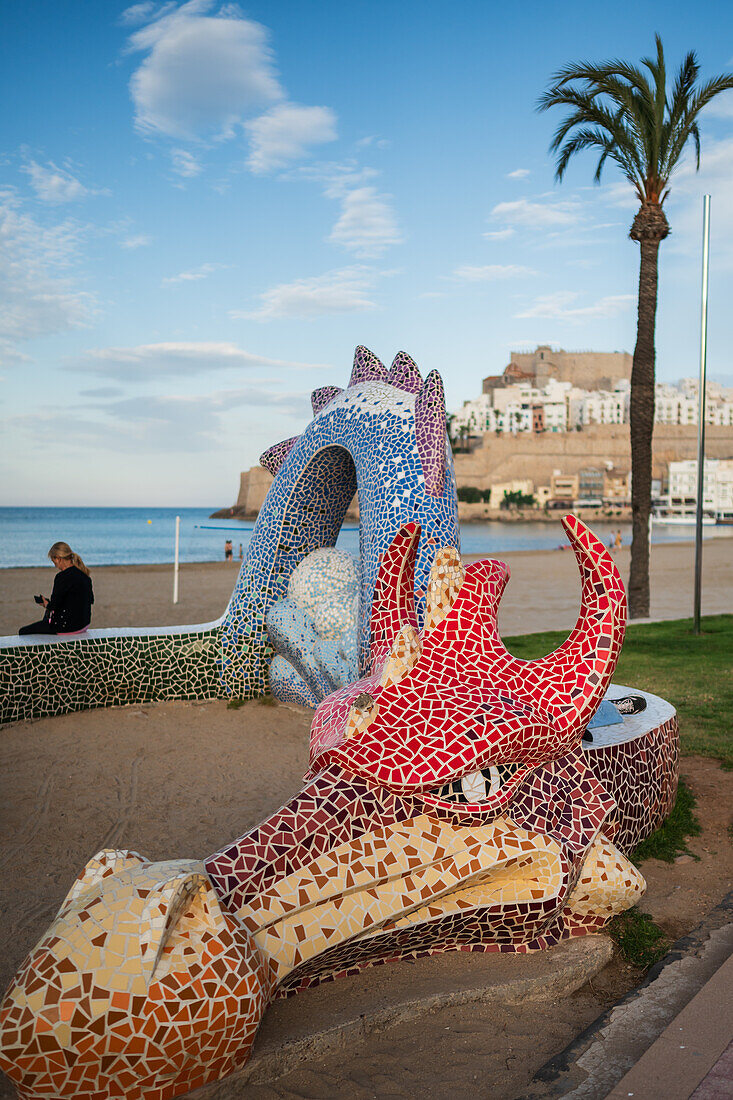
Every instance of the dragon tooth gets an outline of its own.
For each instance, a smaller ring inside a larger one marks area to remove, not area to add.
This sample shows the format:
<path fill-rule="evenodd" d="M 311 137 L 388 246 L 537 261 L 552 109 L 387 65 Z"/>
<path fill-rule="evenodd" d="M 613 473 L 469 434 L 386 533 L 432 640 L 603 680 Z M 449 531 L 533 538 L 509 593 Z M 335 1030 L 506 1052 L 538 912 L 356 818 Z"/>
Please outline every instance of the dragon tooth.
<path fill-rule="evenodd" d="M 311 402 L 314 415 L 333 401 L 340 393 L 344 392 L 341 387 L 333 386 L 326 386 L 314 390 L 311 395 Z"/>
<path fill-rule="evenodd" d="M 266 469 L 275 477 L 285 461 L 290 451 L 300 437 L 296 436 L 280 442 L 272 446 L 262 453 L 259 459 L 259 464 Z"/>
<path fill-rule="evenodd" d="M 458 552 L 454 547 L 444 547 L 437 553 L 431 568 L 427 588 L 424 628 L 427 633 L 433 629 L 448 615 L 457 597 L 465 577 L 465 570 Z"/>
<path fill-rule="evenodd" d="M 390 653 L 385 663 L 381 677 L 381 684 L 386 687 L 399 682 L 414 668 L 418 661 L 422 650 L 420 637 L 414 625 L 408 623 L 400 629 L 393 642 Z"/>

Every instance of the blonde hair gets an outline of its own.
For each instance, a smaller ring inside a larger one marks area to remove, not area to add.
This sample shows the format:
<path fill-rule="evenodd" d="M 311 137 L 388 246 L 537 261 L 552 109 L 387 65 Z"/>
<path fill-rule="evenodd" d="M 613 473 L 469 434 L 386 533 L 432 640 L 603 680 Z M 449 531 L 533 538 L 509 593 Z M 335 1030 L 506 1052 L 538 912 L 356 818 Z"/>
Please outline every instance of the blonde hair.
<path fill-rule="evenodd" d="M 70 560 L 72 564 L 82 572 L 88 576 L 90 575 L 89 571 L 80 556 L 73 551 L 67 543 L 63 542 L 55 542 L 48 552 L 48 557 L 50 560 L 59 559 Z"/>

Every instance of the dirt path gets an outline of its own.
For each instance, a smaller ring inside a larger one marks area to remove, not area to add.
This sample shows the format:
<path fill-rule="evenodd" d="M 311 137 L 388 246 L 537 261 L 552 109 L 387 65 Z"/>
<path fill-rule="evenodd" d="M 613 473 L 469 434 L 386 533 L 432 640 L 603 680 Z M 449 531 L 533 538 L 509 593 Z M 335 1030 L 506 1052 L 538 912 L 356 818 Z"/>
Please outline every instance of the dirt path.
<path fill-rule="evenodd" d="M 90 856 L 106 844 L 135 849 L 152 858 L 201 857 L 247 829 L 300 788 L 312 712 L 286 705 L 266 706 L 252 702 L 235 711 L 216 701 L 94 711 L 7 726 L 0 737 L 4 846 L 0 853 L 0 919 L 1 925 L 0 984 L 4 988 L 21 961 L 50 923 L 73 879 Z M 498 1010 L 486 1005 L 444 1010 L 414 1026 L 397 1027 L 356 1047 L 349 1056 L 318 1060 L 270 1085 L 250 1086 L 245 1095 L 257 1100 L 272 1098 L 459 1096 L 470 1090 L 497 1100 L 516 1098 L 537 1068 L 639 979 L 635 972 L 616 959 L 592 983 L 562 1003 Z M 703 833 L 690 844 L 701 860 L 668 865 L 649 860 L 642 868 L 650 886 L 643 906 L 674 938 L 692 928 L 726 894 L 733 878 L 733 849 L 728 831 L 733 803 L 733 775 L 707 760 L 686 757 L 682 769 L 698 798 Z M 0 1096 L 14 1095 L 6 1084 Z"/>

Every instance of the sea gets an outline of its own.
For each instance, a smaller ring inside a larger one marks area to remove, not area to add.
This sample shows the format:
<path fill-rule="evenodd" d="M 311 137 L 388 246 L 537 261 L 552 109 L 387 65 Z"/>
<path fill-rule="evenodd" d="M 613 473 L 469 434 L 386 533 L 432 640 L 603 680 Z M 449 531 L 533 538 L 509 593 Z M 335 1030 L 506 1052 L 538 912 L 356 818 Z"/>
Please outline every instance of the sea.
<path fill-rule="evenodd" d="M 246 553 L 254 521 L 210 520 L 210 510 L 199 508 L 127 508 L 105 507 L 81 508 L 40 508 L 0 507 L 0 568 L 48 565 L 47 551 L 55 541 L 66 541 L 90 566 L 123 564 L 172 563 L 174 559 L 175 519 L 180 516 L 180 562 L 210 562 L 224 559 L 225 539 L 232 539 L 236 559 L 241 542 L 242 552 Z M 492 521 L 464 524 L 461 531 L 461 546 L 464 553 L 497 556 L 509 551 L 557 548 L 566 541 L 558 516 L 557 523 Z M 665 528 L 653 526 L 652 543 L 694 540 L 694 526 Z M 590 525 L 607 546 L 620 528 L 624 545 L 628 546 L 631 538 L 630 524 L 599 522 Z M 358 527 L 347 524 L 339 536 L 338 547 L 358 556 Z M 704 537 L 733 537 L 733 527 L 704 527 Z"/>

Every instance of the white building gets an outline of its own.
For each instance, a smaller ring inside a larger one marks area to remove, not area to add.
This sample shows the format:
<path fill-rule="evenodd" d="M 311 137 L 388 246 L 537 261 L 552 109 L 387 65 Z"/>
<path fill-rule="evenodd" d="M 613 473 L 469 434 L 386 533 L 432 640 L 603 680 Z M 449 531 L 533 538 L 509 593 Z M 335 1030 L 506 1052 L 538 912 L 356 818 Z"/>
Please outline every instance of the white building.
<path fill-rule="evenodd" d="M 629 421 L 630 381 L 621 378 L 611 390 L 587 391 L 574 386 L 570 382 L 550 379 L 541 390 L 524 381 L 497 387 L 464 404 L 454 419 L 454 433 L 482 434 L 486 432 L 571 431 L 586 425 L 624 424 Z M 655 389 L 655 422 L 659 424 L 689 426 L 698 423 L 697 380 L 684 378 L 679 384 L 657 383 Z M 711 382 L 706 392 L 706 424 L 733 427 L 733 391 Z"/>
<path fill-rule="evenodd" d="M 708 514 L 733 516 L 733 459 L 706 459 L 704 464 L 703 485 L 703 511 Z M 690 512 L 695 509 L 697 498 L 697 486 L 698 464 L 697 460 L 670 462 L 668 477 L 668 502 L 671 509 Z"/>
<path fill-rule="evenodd" d="M 698 425 L 698 381 L 688 378 L 682 380 L 677 386 L 666 383 L 657 383 L 655 389 L 655 423 L 673 425 Z M 711 382 L 706 388 L 706 424 L 720 426 L 733 426 L 733 391 Z"/>
<path fill-rule="evenodd" d="M 581 402 L 581 421 L 584 425 L 597 424 L 618 424 L 625 423 L 628 419 L 629 397 L 630 389 L 627 383 L 618 387 L 613 391 L 591 391 L 586 393 Z"/>

